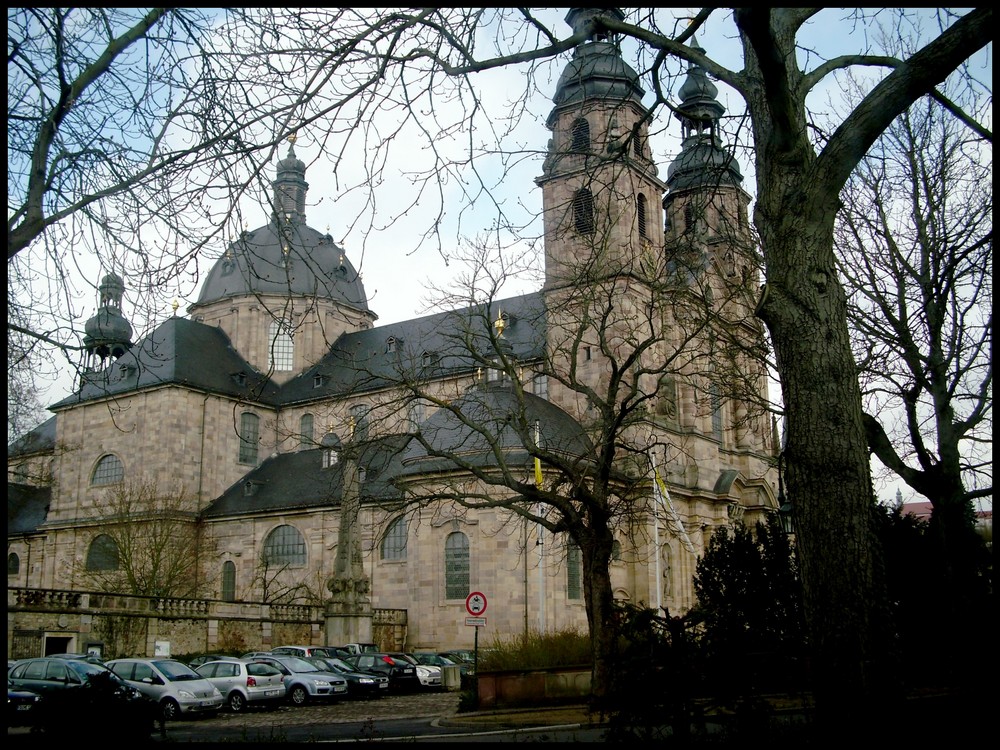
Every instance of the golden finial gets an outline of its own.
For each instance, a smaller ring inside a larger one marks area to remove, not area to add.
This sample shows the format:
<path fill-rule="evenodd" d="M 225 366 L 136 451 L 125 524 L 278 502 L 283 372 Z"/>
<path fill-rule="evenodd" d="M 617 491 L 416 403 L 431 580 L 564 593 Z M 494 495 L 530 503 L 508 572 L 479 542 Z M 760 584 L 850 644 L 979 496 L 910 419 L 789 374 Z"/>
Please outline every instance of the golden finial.
<path fill-rule="evenodd" d="M 179 301 L 175 298 L 172 303 L 173 315 L 176 316 L 178 310 L 180 305 L 179 306 Z"/>
<path fill-rule="evenodd" d="M 356 425 L 356 421 L 353 415 L 348 418 L 348 430 L 349 434 L 353 437 L 355 431 Z"/>
<path fill-rule="evenodd" d="M 482 377 L 482 367 L 477 367 L 475 375 L 475 381 L 477 382 L 481 381 Z"/>
<path fill-rule="evenodd" d="M 501 311 L 498 311 L 498 317 L 494 323 L 494 327 L 497 332 L 497 337 L 502 338 L 506 323 L 504 319 Z"/>
<path fill-rule="evenodd" d="M 295 132 L 292 132 L 287 138 L 288 141 L 293 147 L 297 141 L 297 136 Z"/>

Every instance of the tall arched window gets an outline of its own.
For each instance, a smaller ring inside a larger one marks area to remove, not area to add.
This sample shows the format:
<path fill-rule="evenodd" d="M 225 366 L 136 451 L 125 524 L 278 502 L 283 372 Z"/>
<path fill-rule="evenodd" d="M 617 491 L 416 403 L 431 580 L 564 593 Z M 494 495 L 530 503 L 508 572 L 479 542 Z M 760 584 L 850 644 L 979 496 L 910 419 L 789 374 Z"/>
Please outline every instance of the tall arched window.
<path fill-rule="evenodd" d="M 639 234 L 641 238 L 648 238 L 647 207 L 647 200 L 644 194 L 639 193 L 636 199 L 637 221 Z"/>
<path fill-rule="evenodd" d="M 246 464 L 256 464 L 258 459 L 259 437 L 259 416 L 248 412 L 241 415 L 240 428 L 239 462 Z"/>
<path fill-rule="evenodd" d="M 407 524 L 405 516 L 400 516 L 391 523 L 386 532 L 383 538 L 381 546 L 381 559 L 386 560 L 405 560 L 407 556 Z"/>
<path fill-rule="evenodd" d="M 711 420 L 712 432 L 714 437 L 720 440 L 723 438 L 723 424 L 722 401 L 721 388 L 715 383 L 711 383 L 710 388 Z"/>
<path fill-rule="evenodd" d="M 590 150 L 590 129 L 587 120 L 583 118 L 577 118 L 573 123 L 571 127 L 571 150 L 574 152 L 585 152 Z"/>
<path fill-rule="evenodd" d="M 10 553 L 8 556 L 8 576 L 18 575 L 20 564 L 19 556 L 15 553 Z"/>
<path fill-rule="evenodd" d="M 235 593 L 236 589 L 236 569 L 235 564 L 231 561 L 226 561 L 223 565 L 222 574 L 221 597 L 223 601 L 230 602 L 234 602 L 236 599 Z"/>
<path fill-rule="evenodd" d="M 106 454 L 100 458 L 95 466 L 91 479 L 91 486 L 104 486 L 117 483 L 122 481 L 124 476 L 124 471 L 122 462 L 115 456 L 111 454 Z"/>
<path fill-rule="evenodd" d="M 88 550 L 85 566 L 87 571 L 111 571 L 118 570 L 120 566 L 120 554 L 118 544 L 108 534 L 100 534 L 91 543 Z"/>
<path fill-rule="evenodd" d="M 303 536 L 295 527 L 288 525 L 281 525 L 274 529 L 265 540 L 263 554 L 265 563 L 270 567 L 293 566 L 304 566 L 306 562 L 306 546 Z"/>
<path fill-rule="evenodd" d="M 353 438 L 357 440 L 366 440 L 368 437 L 370 408 L 365 404 L 357 404 L 351 407 L 350 412 L 354 427 Z"/>
<path fill-rule="evenodd" d="M 277 372 L 293 370 L 293 362 L 294 346 L 288 322 L 284 320 L 272 320 L 269 332 L 269 367 Z"/>
<path fill-rule="evenodd" d="M 447 599 L 464 599 L 469 595 L 470 579 L 470 558 L 468 537 L 460 532 L 453 532 L 447 537 L 445 545 L 445 595 Z"/>
<path fill-rule="evenodd" d="M 299 437 L 300 447 L 305 448 L 313 446 L 314 437 L 314 416 L 310 413 L 306 413 L 300 419 L 300 424 Z"/>
<path fill-rule="evenodd" d="M 592 234 L 594 231 L 594 203 L 592 194 L 590 190 L 586 188 L 582 188 L 574 193 L 573 204 L 573 212 L 574 226 L 577 232 L 584 234 Z"/>
<path fill-rule="evenodd" d="M 582 598 L 582 559 L 580 547 L 574 542 L 570 541 L 567 547 L 567 598 L 573 600 L 577 600 Z"/>

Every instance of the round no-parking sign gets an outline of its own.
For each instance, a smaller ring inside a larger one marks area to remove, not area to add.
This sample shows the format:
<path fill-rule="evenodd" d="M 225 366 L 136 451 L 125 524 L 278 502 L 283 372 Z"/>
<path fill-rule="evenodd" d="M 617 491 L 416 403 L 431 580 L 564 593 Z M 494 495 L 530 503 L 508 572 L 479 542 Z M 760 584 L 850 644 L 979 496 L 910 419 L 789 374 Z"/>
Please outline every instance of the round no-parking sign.
<path fill-rule="evenodd" d="M 466 608 L 469 614 L 473 616 L 480 616 L 486 611 L 487 605 L 487 600 L 484 594 L 480 592 L 471 592 L 466 599 Z"/>

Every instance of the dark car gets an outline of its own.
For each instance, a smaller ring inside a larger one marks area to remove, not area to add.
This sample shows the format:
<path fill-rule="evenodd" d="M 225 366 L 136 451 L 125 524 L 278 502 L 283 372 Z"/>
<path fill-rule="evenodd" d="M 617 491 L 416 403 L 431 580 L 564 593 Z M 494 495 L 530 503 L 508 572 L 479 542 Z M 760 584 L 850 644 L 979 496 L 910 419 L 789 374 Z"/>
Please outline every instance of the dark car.
<path fill-rule="evenodd" d="M 306 660 L 315 664 L 320 668 L 342 676 L 348 681 L 348 698 L 366 698 L 377 697 L 388 694 L 389 680 L 388 676 L 372 672 L 360 672 L 340 658 L 312 657 Z"/>
<path fill-rule="evenodd" d="M 472 670 L 472 664 L 461 660 L 456 657 L 452 658 L 435 652 L 414 652 L 411 654 L 421 665 L 435 666 L 441 668 L 443 673 L 445 667 L 452 666 L 457 667 L 461 675 L 469 674 Z"/>
<path fill-rule="evenodd" d="M 57 658 L 86 661 L 93 664 L 103 665 L 105 662 L 100 657 L 90 653 L 59 653 L 48 655 L 53 658 Z"/>
<path fill-rule="evenodd" d="M 387 676 L 389 680 L 389 690 L 393 693 L 415 692 L 421 689 L 420 682 L 417 675 L 415 666 L 407 661 L 394 659 L 388 654 L 379 652 L 356 654 L 343 660 L 357 671 L 364 672 L 373 672 Z"/>
<path fill-rule="evenodd" d="M 34 692 L 42 697 L 36 708 L 36 718 L 32 726 L 52 735 L 78 736 L 82 726 L 100 726 L 103 737 L 135 740 L 148 738 L 152 731 L 157 717 L 157 706 L 103 665 L 92 664 L 85 660 L 43 657 L 21 660 L 8 673 L 9 688 Z"/>
<path fill-rule="evenodd" d="M 8 694 L 7 727 L 33 726 L 36 722 L 38 715 L 38 707 L 41 697 L 38 693 L 24 689 L 19 688 L 8 680 Z"/>

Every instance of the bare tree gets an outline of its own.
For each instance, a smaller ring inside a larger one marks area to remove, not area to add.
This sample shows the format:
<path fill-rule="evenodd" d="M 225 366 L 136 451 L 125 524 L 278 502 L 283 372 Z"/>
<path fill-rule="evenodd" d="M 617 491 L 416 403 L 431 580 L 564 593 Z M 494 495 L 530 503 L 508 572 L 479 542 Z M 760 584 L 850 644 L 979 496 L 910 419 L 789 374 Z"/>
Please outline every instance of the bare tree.
<path fill-rule="evenodd" d="M 154 597 L 190 598 L 205 596 L 210 584 L 199 575 L 199 560 L 213 551 L 196 518 L 192 501 L 178 492 L 165 491 L 151 481 L 139 479 L 117 484 L 107 490 L 101 502 L 95 507 L 94 518 L 99 521 L 82 572 L 104 591 Z"/>
<path fill-rule="evenodd" d="M 936 102 L 925 98 L 904 112 L 878 140 L 844 189 L 836 236 L 840 268 L 850 297 L 848 310 L 866 409 L 865 425 L 872 453 L 915 491 L 930 499 L 934 508 L 931 525 L 940 550 L 938 560 L 929 561 L 925 579 L 938 581 L 939 600 L 951 603 L 942 613 L 942 623 L 970 622 L 970 601 L 988 585 L 981 577 L 988 556 L 975 528 L 973 500 L 992 496 L 992 174 L 989 148 Z"/>

